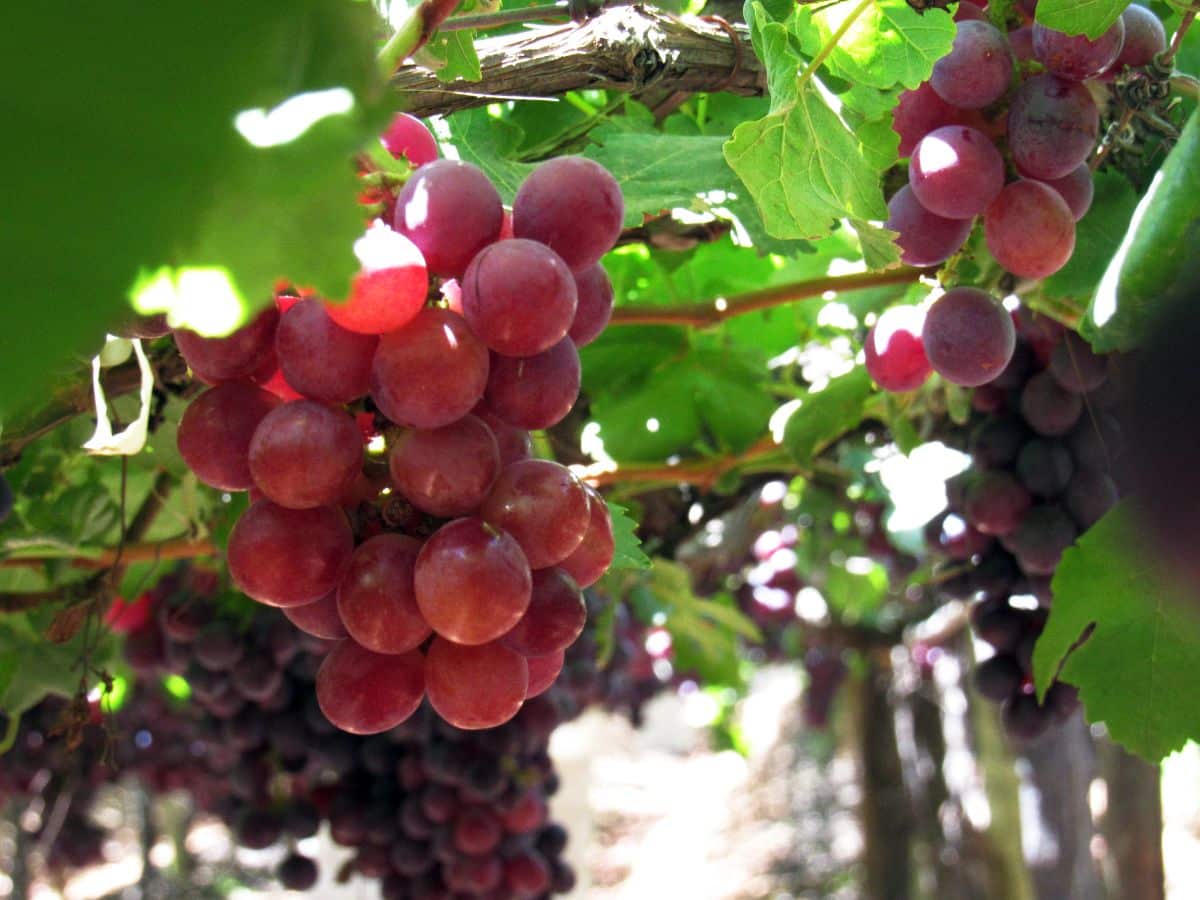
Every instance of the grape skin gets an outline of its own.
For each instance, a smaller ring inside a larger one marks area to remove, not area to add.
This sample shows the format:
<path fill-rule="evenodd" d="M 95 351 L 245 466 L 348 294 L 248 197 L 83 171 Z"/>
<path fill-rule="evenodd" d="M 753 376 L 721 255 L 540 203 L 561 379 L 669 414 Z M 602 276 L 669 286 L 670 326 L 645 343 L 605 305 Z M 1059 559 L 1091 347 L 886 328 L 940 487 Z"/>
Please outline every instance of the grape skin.
<path fill-rule="evenodd" d="M 577 549 L 588 529 L 590 521 L 589 499 L 582 484 L 565 466 L 546 460 L 527 460 L 512 464 L 502 471 L 479 513 L 484 520 L 512 535 L 521 547 L 532 569 L 543 569 L 557 564 Z"/>
<path fill-rule="evenodd" d="M 888 202 L 889 215 L 883 227 L 899 232 L 894 242 L 901 248 L 901 261 L 908 265 L 920 267 L 937 265 L 948 259 L 961 248 L 970 234 L 973 224 L 970 219 L 952 219 L 930 213 L 917 199 L 910 185 L 904 185 Z"/>
<path fill-rule="evenodd" d="M 1065 390 L 1049 372 L 1042 372 L 1030 379 L 1022 391 L 1020 398 L 1020 407 L 1022 415 L 1033 430 L 1045 436 L 1055 437 L 1068 434 L 1079 419 L 1083 405 L 1081 395 Z"/>
<path fill-rule="evenodd" d="M 1081 220 L 1091 206 L 1094 194 L 1094 181 L 1090 168 L 1085 164 L 1081 164 L 1064 177 L 1043 182 L 1059 193 L 1067 204 L 1075 221 Z"/>
<path fill-rule="evenodd" d="M 544 656 L 566 650 L 579 636 L 586 622 L 587 612 L 580 588 L 568 574 L 559 567 L 533 571 L 531 600 L 523 616 L 500 640 L 505 645 L 527 657 Z"/>
<path fill-rule="evenodd" d="M 1070 209 L 1061 195 L 1051 187 L 1038 181 L 1023 179 L 1006 186 L 988 207 L 984 216 L 985 241 L 996 260 L 1009 272 L 1025 278 L 1045 278 L 1061 269 L 1071 257 L 1075 244 L 1075 221 Z"/>
<path fill-rule="evenodd" d="M 976 129 L 964 126 L 945 126 L 931 132 L 921 139 L 913 151 L 909 174 L 911 188 L 920 204 L 934 214 L 953 219 L 969 219 L 983 212 L 1004 186 L 1004 162 L 999 152 L 988 137 Z"/>
<path fill-rule="evenodd" d="M 1048 370 L 1058 383 L 1067 390 L 1076 393 L 1088 393 L 1101 387 L 1107 379 L 1107 363 L 1105 357 L 1096 354 L 1088 343 L 1072 332 L 1067 334 L 1052 353 Z"/>
<path fill-rule="evenodd" d="M 420 166 L 436 160 L 439 154 L 436 139 L 420 119 L 406 113 L 397 113 L 381 137 L 381 142 L 391 155 L 397 159 L 404 157 L 414 166 Z"/>
<path fill-rule="evenodd" d="M 578 548 L 557 564 L 572 577 L 581 589 L 591 586 L 607 571 L 615 555 L 615 545 L 611 517 L 606 503 L 602 496 L 590 486 L 584 485 L 589 501 L 589 526 Z"/>
<path fill-rule="evenodd" d="M 415 563 L 422 546 L 420 541 L 404 535 L 385 533 L 369 538 L 355 550 L 337 591 L 337 610 L 347 632 L 358 644 L 377 653 L 400 654 L 419 647 L 431 632 L 416 602 L 414 580 Z"/>
<path fill-rule="evenodd" d="M 1121 18 L 1125 31 L 1125 38 L 1119 55 L 1109 71 L 1116 72 L 1126 67 L 1137 67 L 1144 66 L 1151 62 L 1156 55 L 1165 51 L 1167 47 L 1166 33 L 1163 24 L 1152 11 L 1136 3 L 1131 3 L 1123 12 Z"/>
<path fill-rule="evenodd" d="M 302 300 L 282 315 L 275 337 L 275 346 L 281 372 L 288 385 L 308 398 L 329 403 L 348 403 L 361 397 L 368 392 L 371 360 L 378 343 L 377 336 L 359 334 L 343 328 L 334 321 L 317 300 Z"/>
<path fill-rule="evenodd" d="M 486 402 L 494 414 L 512 425 L 531 430 L 550 428 L 567 416 L 577 399 L 581 380 L 581 370 L 578 352 L 569 337 L 564 339 L 537 356 L 519 359 L 493 355 L 486 385 Z"/>
<path fill-rule="evenodd" d="M 327 640 L 339 640 L 349 635 L 341 620 L 337 605 L 337 594 L 336 589 L 316 601 L 299 606 L 285 607 L 282 612 L 296 627 L 308 634 Z"/>
<path fill-rule="evenodd" d="M 906 90 L 901 94 L 893 115 L 892 130 L 901 137 L 898 150 L 901 157 L 908 157 L 921 139 L 930 132 L 943 126 L 957 124 L 961 117 L 961 113 L 941 98 L 927 80 L 915 89 Z"/>
<path fill-rule="evenodd" d="M 354 480 L 362 465 L 362 436 L 353 418 L 341 410 L 312 401 L 302 400 L 276 407 L 261 420 L 250 443 L 249 464 L 257 487 L 269 498 L 282 506 L 297 509 L 317 507 L 335 503 Z"/>
<path fill-rule="evenodd" d="M 521 655 L 495 642 L 476 646 L 463 646 L 437 636 L 430 645 L 426 657 L 426 687 L 430 702 L 441 717 L 454 726 L 466 730 L 474 730 L 496 727 L 514 717 L 524 701 L 528 686 L 528 665 Z"/>
<path fill-rule="evenodd" d="M 1035 56 L 1051 73 L 1073 81 L 1081 81 L 1099 74 L 1112 65 L 1120 55 L 1125 38 L 1125 26 L 1123 18 L 1118 18 L 1115 23 L 1094 41 L 1081 34 L 1069 35 L 1046 27 L 1035 21 L 1033 28 L 1033 43 Z"/>
<path fill-rule="evenodd" d="M 432 515 L 446 518 L 467 515 L 481 503 L 491 488 L 500 470 L 500 451 L 493 433 L 482 420 L 471 414 L 448 425 L 430 430 L 413 429 L 402 434 L 390 450 L 389 467 L 393 482 L 399 491 L 417 508 Z"/>
<path fill-rule="evenodd" d="M 1065 177 L 1086 160 L 1096 146 L 1099 130 L 1099 111 L 1089 91 L 1082 84 L 1062 79 L 1050 74 L 1041 74 L 1027 79 L 1014 93 L 1008 116 L 1008 140 L 1015 164 L 1021 173 L 1031 178 L 1051 180 Z"/>
<path fill-rule="evenodd" d="M 930 78 L 930 83 L 939 96 L 951 105 L 961 109 L 978 109 L 989 105 L 999 99 L 1007 91 L 1013 68 L 1012 57 L 1005 36 L 985 19 L 979 21 L 968 19 L 959 22 L 951 51 L 935 63 Z"/>
<path fill-rule="evenodd" d="M 421 252 L 430 273 L 459 280 L 474 256 L 486 246 L 498 240 L 503 218 L 501 198 L 487 176 L 478 168 L 462 161 L 442 159 L 421 166 L 405 184 L 398 195 L 394 223 L 395 230 L 409 238 Z"/>
<path fill-rule="evenodd" d="M 576 286 L 577 307 L 568 335 L 577 348 L 585 346 L 595 340 L 604 330 L 611 318 L 614 299 L 613 285 L 605 269 L 598 263 L 573 274 Z"/>
<path fill-rule="evenodd" d="M 922 333 L 922 341 L 931 366 L 949 381 L 963 386 L 974 387 L 992 380 L 1006 367 L 1012 357 L 1015 345 L 1015 331 L 1011 317 L 989 294 L 974 288 L 958 287 L 944 293 L 928 310 Z"/>
<path fill-rule="evenodd" d="M 562 156 L 542 163 L 522 183 L 513 202 L 513 233 L 516 238 L 527 238 L 545 244 L 557 253 L 573 271 L 583 270 L 594 264 L 614 246 L 622 230 L 624 203 L 620 188 L 611 174 L 599 164 L 580 156 Z"/>
<path fill-rule="evenodd" d="M 472 413 L 487 425 L 496 440 L 499 451 L 500 468 L 503 469 L 513 462 L 532 457 L 532 440 L 528 431 L 510 424 L 499 417 L 482 402 L 473 409 Z"/>
<path fill-rule="evenodd" d="M 181 354 L 198 378 L 210 384 L 247 378 L 256 372 L 270 355 L 279 314 L 275 308 L 268 308 L 246 325 L 223 338 L 207 338 L 186 329 L 179 329 L 174 332 L 174 340 Z"/>
<path fill-rule="evenodd" d="M 316 695 L 321 710 L 331 723 L 344 731 L 361 735 L 379 733 L 395 727 L 410 717 L 419 707 L 425 692 L 424 660 L 418 651 L 392 655 L 378 654 L 364 648 L 347 638 L 337 645 L 323 661 L 316 677 Z"/>
<path fill-rule="evenodd" d="M 526 657 L 529 680 L 525 699 L 529 699 L 545 692 L 553 685 L 562 669 L 565 661 L 565 651 L 560 651 L 543 656 Z"/>
<path fill-rule="evenodd" d="M 865 364 L 868 374 L 883 389 L 892 392 L 904 392 L 917 389 L 928 379 L 932 369 L 926 356 L 921 337 L 925 316 L 919 308 L 910 306 L 895 306 L 885 311 L 868 333 L 864 346 Z"/>
<path fill-rule="evenodd" d="M 250 445 L 256 428 L 266 415 L 280 405 L 280 400 L 272 394 L 247 383 L 229 382 L 209 389 L 191 402 L 181 418 L 177 434 L 177 445 L 183 459 L 201 482 L 217 489 L 231 491 L 247 490 L 254 484 L 249 462 Z"/>
<path fill-rule="evenodd" d="M 422 308 L 428 289 L 428 271 L 422 253 L 412 241 L 377 222 L 354 246 L 363 269 L 352 279 L 350 295 L 344 303 L 325 303 L 326 311 L 333 320 L 344 329 L 361 334 L 378 335 L 398 329 L 412 320 Z"/>

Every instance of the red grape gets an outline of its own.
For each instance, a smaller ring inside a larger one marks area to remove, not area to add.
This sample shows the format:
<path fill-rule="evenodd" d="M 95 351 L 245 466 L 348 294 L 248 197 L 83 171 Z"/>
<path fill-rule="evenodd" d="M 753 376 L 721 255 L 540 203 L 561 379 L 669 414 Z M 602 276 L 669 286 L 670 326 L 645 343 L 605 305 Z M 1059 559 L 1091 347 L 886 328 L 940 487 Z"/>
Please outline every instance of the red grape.
<path fill-rule="evenodd" d="M 488 426 L 496 440 L 499 451 L 500 468 L 503 469 L 513 462 L 532 457 L 532 441 L 528 431 L 508 423 L 497 416 L 482 402 L 473 409 L 472 414 L 479 418 Z"/>
<path fill-rule="evenodd" d="M 531 599 L 528 607 L 521 619 L 501 639 L 502 643 L 525 656 L 543 656 L 565 650 L 578 638 L 586 622 L 587 612 L 580 588 L 569 575 L 560 568 L 553 567 L 533 572 Z"/>
<path fill-rule="evenodd" d="M 901 261 L 912 266 L 933 266 L 945 261 L 962 247 L 971 231 L 973 223 L 971 219 L 951 219 L 933 214 L 921 205 L 909 185 L 905 185 L 893 195 L 888 204 L 889 215 L 883 227 L 899 232 L 894 242 L 901 248 Z"/>
<path fill-rule="evenodd" d="M 276 352 L 281 370 L 288 385 L 310 399 L 331 403 L 348 403 L 367 394 L 372 358 L 378 343 L 377 336 L 352 332 L 338 325 L 319 301 L 305 300 L 295 305 L 282 316 L 276 334 Z"/>
<path fill-rule="evenodd" d="M 1107 380 L 1107 368 L 1106 357 L 1095 354 L 1087 342 L 1070 331 L 1054 350 L 1049 364 L 1048 370 L 1058 383 L 1069 391 L 1077 393 L 1087 393 L 1100 387 Z"/>
<path fill-rule="evenodd" d="M 951 51 L 935 63 L 929 81 L 938 95 L 953 106 L 964 109 L 977 109 L 990 105 L 1006 93 L 1013 70 L 1012 56 L 1005 36 L 984 18 L 978 21 L 969 19 L 959 22 Z"/>
<path fill-rule="evenodd" d="M 421 541 L 400 534 L 384 533 L 368 539 L 354 551 L 348 567 L 339 584 L 337 595 L 337 610 L 349 634 L 359 645 L 378 653 L 399 654 L 417 648 L 431 632 L 416 603 L 414 580 L 415 563 L 421 548 Z"/>
<path fill-rule="evenodd" d="M 342 730 L 355 734 L 376 734 L 391 729 L 408 719 L 419 707 L 425 691 L 424 660 L 419 652 L 413 651 L 401 654 L 378 654 L 359 646 L 350 638 L 339 643 L 326 657 L 317 673 L 315 686 L 319 706 L 328 720 Z"/>
<path fill-rule="evenodd" d="M 430 703 L 441 717 L 457 728 L 472 730 L 496 727 L 513 718 L 521 708 L 528 687 L 528 665 L 521 655 L 496 642 L 475 646 L 464 646 L 436 636 L 428 650 L 426 658 L 426 686 Z"/>
<path fill-rule="evenodd" d="M 514 239 L 487 246 L 474 257 L 463 277 L 463 313 L 472 329 L 492 350 L 505 356 L 528 357 L 546 350 L 565 336 L 575 316 L 577 301 L 575 281 L 565 263 L 545 245 L 530 240 Z"/>
<path fill-rule="evenodd" d="M 420 166 L 437 159 L 439 154 L 436 140 L 430 131 L 421 120 L 407 113 L 397 113 L 381 137 L 381 141 L 386 149 L 397 159 L 404 157 L 414 166 Z"/>
<path fill-rule="evenodd" d="M 481 398 L 488 383 L 489 360 L 487 348 L 472 332 L 462 317 L 444 309 L 428 308 L 421 311 L 407 326 L 382 337 L 373 361 L 371 380 L 371 396 L 380 410 L 395 423 L 422 428 L 435 428 L 449 424 L 467 414 Z"/>
<path fill-rule="evenodd" d="M 283 611 L 285 616 L 298 628 L 308 634 L 327 640 L 337 640 L 347 637 L 348 633 L 338 613 L 337 600 L 337 593 L 336 589 L 318 600 L 299 606 L 285 607 Z"/>
<path fill-rule="evenodd" d="M 1125 31 L 1125 36 L 1121 51 L 1109 71 L 1118 71 L 1126 67 L 1141 67 L 1151 62 L 1156 55 L 1166 50 L 1167 42 L 1164 25 L 1152 11 L 1136 3 L 1131 3 L 1123 12 L 1121 18 Z"/>
<path fill-rule="evenodd" d="M 390 472 L 396 488 L 418 509 L 439 517 L 463 516 L 473 511 L 486 497 L 500 470 L 500 455 L 496 440 L 485 422 L 472 415 L 468 415 L 450 424 L 436 429 L 407 431 L 398 438 L 390 453 Z"/>
<path fill-rule="evenodd" d="M 532 569 L 540 569 L 555 565 L 572 553 L 581 543 L 590 523 L 588 496 L 581 482 L 564 466 L 548 460 L 526 460 L 512 464 L 503 470 L 480 510 L 481 518 L 512 535 L 521 547 Z"/>
<path fill-rule="evenodd" d="M 1090 167 L 1085 163 L 1080 165 L 1063 177 L 1043 182 L 1060 194 L 1071 211 L 1073 219 L 1077 222 L 1085 215 L 1092 203 L 1094 191 L 1094 184 Z"/>
<path fill-rule="evenodd" d="M 963 126 L 945 126 L 927 134 L 914 149 L 909 170 L 910 186 L 921 205 L 934 214 L 953 219 L 969 219 L 983 212 L 1004 186 L 1004 162 L 991 140 L 979 130 Z"/>
<path fill-rule="evenodd" d="M 1057 179 L 1066 176 L 1087 159 L 1096 145 L 1099 129 L 1099 112 L 1089 91 L 1082 85 L 1047 73 L 1028 78 L 1013 95 L 1008 116 L 1008 141 L 1016 166 L 1026 176 L 1039 179 Z"/>
<path fill-rule="evenodd" d="M 984 216 L 984 230 L 987 246 L 997 261 L 1009 272 L 1025 278 L 1044 278 L 1058 271 L 1071 258 L 1075 243 L 1075 221 L 1070 209 L 1060 193 L 1042 182 L 1024 179 L 1008 184 L 987 209 Z"/>
<path fill-rule="evenodd" d="M 544 693 L 553 685 L 564 664 L 565 658 L 565 652 L 561 650 L 551 654 L 526 658 L 529 672 L 529 682 L 526 695 L 526 700 Z"/>
<path fill-rule="evenodd" d="M 558 423 L 569 413 L 578 396 L 581 374 L 578 352 L 570 338 L 564 338 L 551 348 L 533 357 L 515 358 L 493 355 L 486 387 L 487 404 L 493 413 L 512 425 L 527 429 L 545 429 Z"/>
<path fill-rule="evenodd" d="M 409 238 L 422 253 L 430 272 L 445 277 L 460 278 L 475 255 L 486 246 L 498 240 L 503 216 L 500 196 L 485 174 L 476 166 L 457 160 L 441 159 L 422 165 L 406 183 L 398 195 L 394 223 L 395 230 Z"/>
<path fill-rule="evenodd" d="M 270 499 L 283 506 L 299 509 L 333 504 L 352 483 L 362 464 L 362 437 L 354 419 L 343 411 L 310 400 L 300 400 L 277 407 L 264 417 L 255 432 L 249 449 L 249 464 L 257 487 Z"/>
<path fill-rule="evenodd" d="M 603 332 L 611 317 L 614 299 L 613 285 L 605 269 L 598 263 L 574 274 L 578 300 L 577 308 L 568 335 L 577 348 L 589 344 Z"/>
<path fill-rule="evenodd" d="M 352 281 L 350 296 L 344 303 L 325 303 L 326 310 L 335 323 L 352 332 L 375 335 L 393 331 L 410 322 L 423 307 L 428 291 L 428 270 L 420 251 L 409 239 L 378 223 L 355 243 L 355 252 L 362 268 Z"/>
<path fill-rule="evenodd" d="M 613 176 L 599 164 L 577 155 L 553 158 L 537 167 L 520 186 L 513 203 L 513 228 L 515 237 L 531 239 L 547 245 L 559 255 L 572 270 L 582 270 L 595 263 L 614 246 L 622 230 L 624 204 L 620 188 Z"/>
<path fill-rule="evenodd" d="M 1013 475 L 1003 470 L 984 471 L 967 489 L 964 504 L 964 518 L 979 531 L 991 535 L 1005 535 L 1011 533 L 1019 524 L 1032 502 L 1029 494 Z"/>
<path fill-rule="evenodd" d="M 1121 17 L 1114 24 L 1094 41 L 1082 34 L 1070 35 L 1048 28 L 1036 21 L 1033 26 L 1033 44 L 1036 59 L 1044 65 L 1049 72 L 1060 77 L 1074 81 L 1081 81 L 1099 74 L 1112 65 L 1120 55 L 1125 40 L 1125 25 Z"/>
<path fill-rule="evenodd" d="M 181 418 L 177 433 L 178 452 L 203 484 L 227 491 L 246 490 L 254 484 L 249 462 L 250 443 L 255 430 L 264 417 L 281 403 L 277 397 L 253 385 L 235 382 L 222 384 L 207 390 L 190 403 Z"/>
<path fill-rule="evenodd" d="M 262 367 L 264 359 L 269 358 L 280 313 L 273 307 L 264 310 L 246 325 L 223 338 L 207 338 L 185 329 L 175 330 L 174 337 L 177 347 L 189 366 L 202 381 L 213 383 L 241 379 L 253 375 Z"/>
<path fill-rule="evenodd" d="M 924 384 L 932 371 L 921 338 L 925 316 L 919 308 L 911 306 L 894 306 L 885 311 L 867 334 L 864 350 L 866 370 L 876 383 L 886 391 L 901 392 L 914 390 Z"/>
<path fill-rule="evenodd" d="M 583 588 L 593 585 L 607 570 L 614 559 L 615 547 L 611 517 L 605 499 L 590 486 L 584 485 L 589 501 L 589 526 L 578 548 L 557 564 L 565 571 Z"/>
<path fill-rule="evenodd" d="M 1034 60 L 1033 33 L 1032 26 L 1027 25 L 1011 30 L 1007 37 L 1014 57 L 1021 62 L 1028 62 Z"/>
<path fill-rule="evenodd" d="M 1079 419 L 1084 404 L 1080 394 L 1069 391 L 1060 385 L 1048 371 L 1033 376 L 1026 384 L 1020 396 L 1020 407 L 1022 415 L 1033 430 L 1044 436 L 1060 436 L 1068 433 Z"/>
<path fill-rule="evenodd" d="M 921 139 L 927 134 L 940 127 L 960 123 L 961 113 L 941 98 L 927 80 L 914 89 L 902 92 L 893 114 L 892 129 L 900 136 L 899 153 L 900 157 L 908 157 Z"/>
<path fill-rule="evenodd" d="M 988 294 L 972 287 L 958 287 L 946 292 L 930 307 L 926 315 L 922 336 L 925 352 L 931 366 L 950 382 L 965 386 L 977 386 L 990 381 L 1001 373 L 1012 357 L 1015 345 L 1015 330 L 1010 315 Z"/>
<path fill-rule="evenodd" d="M 477 645 L 492 641 L 506 633 L 520 620 L 530 603 L 532 582 L 529 564 L 517 541 L 508 533 L 474 517 L 455 520 L 441 527 L 422 547 L 415 564 L 415 588 L 417 603 L 425 619 L 437 634 L 458 644 Z"/>
<path fill-rule="evenodd" d="M 226 556 L 230 575 L 241 590 L 254 599 L 272 606 L 298 606 L 317 601 L 335 588 L 353 551 L 353 534 L 343 512 L 335 506 L 298 510 L 283 507 L 264 499 L 253 503 L 238 520 L 231 532 Z"/>

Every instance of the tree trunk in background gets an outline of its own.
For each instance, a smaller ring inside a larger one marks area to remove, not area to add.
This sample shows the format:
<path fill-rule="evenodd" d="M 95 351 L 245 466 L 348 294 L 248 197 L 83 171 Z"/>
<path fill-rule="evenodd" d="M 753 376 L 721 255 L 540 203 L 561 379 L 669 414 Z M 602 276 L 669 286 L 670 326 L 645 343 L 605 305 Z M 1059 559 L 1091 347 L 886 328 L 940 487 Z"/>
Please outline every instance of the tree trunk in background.
<path fill-rule="evenodd" d="M 1163 823 L 1160 768 L 1133 756 L 1109 741 L 1102 741 L 1098 747 L 1102 773 L 1107 785 L 1107 809 L 1102 825 L 1108 848 L 1108 865 L 1106 870 L 1113 897 L 1141 900 L 1163 900 L 1165 894 L 1162 843 Z"/>
<path fill-rule="evenodd" d="M 915 815 L 905 785 L 889 694 L 890 674 L 886 668 L 868 656 L 869 668 L 862 680 L 857 683 L 862 794 L 860 813 L 864 842 L 865 896 L 871 900 L 910 900 L 913 878 L 911 856 Z"/>
<path fill-rule="evenodd" d="M 1096 753 L 1087 725 L 1077 712 L 1071 719 L 1021 751 L 1031 768 L 1030 778 L 1038 793 L 1036 822 L 1023 822 L 1022 826 L 1036 841 L 1029 861 L 1037 897 L 1043 900 L 1100 900 L 1107 895 L 1099 871 L 1091 853 L 1091 842 L 1095 831 L 1088 801 L 1089 787 L 1097 774 Z M 1130 900 L 1142 900 L 1140 895 L 1122 895 Z"/>

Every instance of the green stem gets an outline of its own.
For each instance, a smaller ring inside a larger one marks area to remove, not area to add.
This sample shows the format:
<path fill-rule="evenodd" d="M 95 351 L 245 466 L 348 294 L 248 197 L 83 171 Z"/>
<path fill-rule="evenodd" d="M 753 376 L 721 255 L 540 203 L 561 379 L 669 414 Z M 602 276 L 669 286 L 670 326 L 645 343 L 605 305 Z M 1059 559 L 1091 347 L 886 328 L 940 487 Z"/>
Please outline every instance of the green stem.
<path fill-rule="evenodd" d="M 14 746 L 21 720 L 21 714 L 17 713 L 9 715 L 6 729 L 2 738 L 0 738 L 0 756 L 4 755 Z"/>
<path fill-rule="evenodd" d="M 1198 11 L 1194 6 L 1183 14 L 1180 24 L 1172 40 L 1171 44 L 1162 58 L 1163 63 L 1168 65 L 1172 62 L 1182 46 L 1183 39 L 1196 17 Z"/>
<path fill-rule="evenodd" d="M 425 44 L 459 5 L 460 0 L 425 0 L 412 9 L 378 54 L 377 60 L 385 78 L 390 77 L 403 60 L 409 57 Z"/>
<path fill-rule="evenodd" d="M 875 0 L 860 0 L 859 4 L 850 12 L 837 29 L 797 79 L 796 88 L 797 95 L 801 92 L 815 73 L 837 46 L 841 39 L 849 30 L 860 15 L 872 4 Z"/>

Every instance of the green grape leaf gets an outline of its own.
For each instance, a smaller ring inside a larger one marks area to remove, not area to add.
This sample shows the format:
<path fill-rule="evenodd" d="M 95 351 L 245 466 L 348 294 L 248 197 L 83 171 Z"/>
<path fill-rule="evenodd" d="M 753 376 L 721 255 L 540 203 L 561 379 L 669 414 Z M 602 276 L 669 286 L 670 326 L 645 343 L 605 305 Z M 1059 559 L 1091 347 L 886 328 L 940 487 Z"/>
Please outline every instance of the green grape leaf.
<path fill-rule="evenodd" d="M 1051 297 L 1070 297 L 1082 302 L 1090 299 L 1105 270 L 1121 243 L 1138 200 L 1133 188 L 1123 176 L 1114 172 L 1098 172 L 1094 177 L 1095 191 L 1092 206 L 1077 225 L 1075 247 L 1072 257 L 1063 268 L 1043 282 L 1044 291 Z"/>
<path fill-rule="evenodd" d="M 363 226 L 352 157 L 386 122 L 385 93 L 374 55 L 378 19 L 369 4 L 329 0 L 286 0 L 140 3 L 114 0 L 65 26 L 61 10 L 38 3 L 12 7 L 0 32 L 0 78 L 6 86 L 6 140 L 0 147 L 0 166 L 21 176 L 7 182 L 0 242 L 6 249 L 9 306 L 0 340 L 0 418 L 43 399 L 51 385 L 99 348 L 105 329 L 129 311 L 129 296 L 140 274 L 205 267 L 223 294 L 200 290 L 171 298 L 180 320 L 220 320 L 211 330 L 231 329 L 253 309 L 269 302 L 274 279 L 288 277 L 337 297 L 358 266 L 351 247 Z M 304 93 L 316 123 L 300 134 L 270 128 L 275 145 L 255 146 L 240 131 L 272 122 L 266 112 Z"/>
<path fill-rule="evenodd" d="M 1081 331 L 1099 352 L 1131 349 L 1139 345 L 1155 315 L 1177 295 L 1195 289 L 1189 285 L 1196 273 L 1196 247 L 1200 246 L 1200 110 L 1193 113 L 1179 140 L 1137 206 L 1120 248 L 1112 259 L 1082 323 Z"/>
<path fill-rule="evenodd" d="M 57 613 L 55 607 L 47 607 L 20 614 L 8 614 L 0 618 L 0 659 L 7 660 L 11 666 L 0 669 L 0 709 L 10 716 L 21 713 L 35 705 L 49 694 L 72 696 L 81 683 L 81 671 L 78 664 L 84 652 L 84 642 L 95 638 L 82 632 L 63 643 L 53 643 L 44 637 Z M 103 669 L 112 664 L 118 642 L 108 633 L 94 649 L 89 656 L 92 669 Z M 90 684 L 94 679 L 89 675 L 87 680 Z"/>
<path fill-rule="evenodd" d="M 832 380 L 822 391 L 809 394 L 786 422 L 783 445 L 801 465 L 807 465 L 818 452 L 862 421 L 872 391 L 870 379 L 864 367 L 860 366 L 848 373 Z"/>
<path fill-rule="evenodd" d="M 1131 500 L 1119 504 L 1065 552 L 1052 582 L 1054 604 L 1034 654 L 1035 681 L 1039 696 L 1044 696 L 1061 665 L 1061 679 L 1078 687 L 1090 722 L 1104 721 L 1112 739 L 1153 763 L 1200 736 L 1200 710 L 1191 693 L 1200 664 L 1200 625 L 1191 616 L 1189 595 L 1166 580 L 1163 563 L 1154 556 L 1150 538 Z"/>
<path fill-rule="evenodd" d="M 444 64 L 435 71 L 439 80 L 450 82 L 460 78 L 469 82 L 477 82 L 481 80 L 481 70 L 480 63 L 475 47 L 475 31 L 470 29 L 445 32 L 439 30 L 424 49 Z"/>
<path fill-rule="evenodd" d="M 1045 26 L 1072 35 L 1083 34 L 1094 41 L 1115 23 L 1131 0 L 1040 0 L 1036 12 L 1036 21 Z"/>
<path fill-rule="evenodd" d="M 503 119 L 494 117 L 483 107 L 455 113 L 447 118 L 453 144 L 460 154 L 461 158 L 478 166 L 494 184 L 506 204 L 511 204 L 521 183 L 536 166 L 516 161 L 512 158 L 523 139 L 519 127 Z"/>
<path fill-rule="evenodd" d="M 879 0 L 868 9 L 860 13 L 828 56 L 827 63 L 835 74 L 857 85 L 886 88 L 899 84 L 912 89 L 928 78 L 936 61 L 950 51 L 956 31 L 952 16 L 944 10 L 930 8 L 918 13 L 904 0 Z M 797 15 L 797 29 L 806 52 L 813 55 L 829 43 L 846 18 L 855 11 L 855 5 L 848 2 L 825 6 L 813 14 L 808 6 L 800 6 Z"/>
<path fill-rule="evenodd" d="M 893 239 L 898 236 L 898 232 L 855 219 L 851 219 L 850 224 L 858 236 L 863 255 L 864 261 L 869 269 L 875 270 L 887 268 L 900 262 L 900 249 Z"/>
<path fill-rule="evenodd" d="M 612 523 L 615 549 L 613 560 L 609 572 L 632 569 L 636 570 L 649 569 L 651 562 L 642 549 L 641 542 L 636 533 L 637 524 L 630 516 L 627 508 L 607 500 L 608 508 Z"/>

